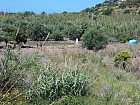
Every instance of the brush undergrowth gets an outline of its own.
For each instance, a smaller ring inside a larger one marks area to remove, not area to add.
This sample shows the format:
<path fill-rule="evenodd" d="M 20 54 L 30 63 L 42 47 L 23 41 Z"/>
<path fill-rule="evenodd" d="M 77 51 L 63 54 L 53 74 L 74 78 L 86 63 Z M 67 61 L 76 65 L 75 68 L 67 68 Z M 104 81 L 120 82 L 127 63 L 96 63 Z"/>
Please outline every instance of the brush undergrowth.
<path fill-rule="evenodd" d="M 68 52 L 66 53 L 64 61 L 57 59 L 51 61 L 56 62 L 57 65 L 60 61 L 63 62 L 65 66 L 70 66 L 71 68 L 78 67 L 79 70 L 84 73 L 89 74 L 90 80 L 91 81 L 89 87 L 90 91 L 90 95 L 80 98 L 83 100 L 82 105 L 137 105 L 140 103 L 139 98 L 140 98 L 140 94 L 139 89 L 140 91 L 139 82 L 140 80 L 136 77 L 130 72 L 124 71 L 119 69 L 115 67 L 111 69 L 109 69 L 103 66 L 100 62 L 100 60 L 98 60 L 93 52 L 84 52 L 80 53 L 74 52 L 72 54 Z"/>
<path fill-rule="evenodd" d="M 3 55 L 3 56 L 0 61 L 0 104 L 5 105 L 13 105 L 17 104 L 21 105 L 26 103 L 26 100 L 25 91 L 27 88 L 30 81 L 34 80 L 35 76 L 37 76 L 38 70 L 40 67 L 38 66 L 40 57 L 41 56 L 37 53 L 36 53 L 32 55 L 22 56 L 20 52 L 21 51 L 13 51 L 9 49 L 5 49 Z"/>
<path fill-rule="evenodd" d="M 24 57 L 17 53 L 10 51 L 6 51 L 1 62 L 0 80 L 2 85 L 0 85 L 1 92 L 0 97 L 0 104 L 12 105 L 16 104 L 17 105 L 71 105 L 139 105 L 140 101 L 140 80 L 135 76 L 129 72 L 123 71 L 116 68 L 109 69 L 103 66 L 100 62 L 100 60 L 96 59 L 94 52 L 79 52 L 81 53 L 73 52 L 72 53 L 68 52 L 64 53 L 64 59 L 57 57 L 49 57 L 50 60 L 45 64 L 40 63 L 40 55 L 36 53 L 35 54 Z M 9 78 L 6 82 L 5 78 Z"/>
<path fill-rule="evenodd" d="M 33 82 L 30 87 L 28 94 L 28 99 L 30 103 L 37 104 L 35 103 L 39 104 L 40 102 L 40 100 L 49 100 L 47 101 L 52 102 L 59 99 L 63 96 L 71 95 L 72 96 L 86 96 L 88 91 L 88 87 L 89 82 L 88 78 L 77 70 L 67 69 L 59 71 L 57 71 L 53 69 L 49 66 L 47 64 L 47 67 L 43 70 L 41 72 L 39 76 L 36 81 Z"/>

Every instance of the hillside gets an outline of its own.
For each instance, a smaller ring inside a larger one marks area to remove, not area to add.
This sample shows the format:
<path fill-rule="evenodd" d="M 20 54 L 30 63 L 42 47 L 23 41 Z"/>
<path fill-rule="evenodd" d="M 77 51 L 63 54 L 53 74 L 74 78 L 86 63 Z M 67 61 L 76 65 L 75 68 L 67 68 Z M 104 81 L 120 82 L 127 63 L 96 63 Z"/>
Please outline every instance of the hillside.
<path fill-rule="evenodd" d="M 90 8 L 87 8 L 81 11 L 82 12 L 90 12 L 95 14 L 96 15 L 103 15 L 118 14 L 118 13 L 121 14 L 119 13 L 124 14 L 122 13 L 127 14 L 127 13 L 132 14 L 140 14 L 140 0 L 107 0 L 102 3 L 98 4 L 94 7 L 94 6 Z"/>
<path fill-rule="evenodd" d="M 40 14 L 36 14 L 33 12 L 28 11 L 15 13 L 8 13 L 0 12 L 0 63 L 0 105 L 139 105 L 140 103 L 140 37 L 140 16 L 138 15 L 139 11 L 139 2 L 129 1 L 108 0 L 100 4 L 98 4 L 94 7 L 88 8 L 80 12 L 68 12 L 49 14 L 43 12 Z M 128 45 L 128 40 L 135 39 L 139 42 L 134 45 Z M 129 10 L 133 8 L 133 12 Z M 80 41 L 74 41 L 78 39 Z"/>

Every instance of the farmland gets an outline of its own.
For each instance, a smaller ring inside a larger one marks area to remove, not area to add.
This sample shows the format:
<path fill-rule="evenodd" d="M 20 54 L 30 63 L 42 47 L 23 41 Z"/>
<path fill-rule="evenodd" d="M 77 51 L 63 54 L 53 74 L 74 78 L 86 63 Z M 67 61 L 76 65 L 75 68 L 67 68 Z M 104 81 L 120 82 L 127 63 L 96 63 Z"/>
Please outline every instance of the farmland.
<path fill-rule="evenodd" d="M 0 105 L 139 105 L 140 101 L 140 36 L 140 16 L 137 14 L 126 14 L 96 15 L 90 12 L 73 12 L 69 13 L 65 12 L 61 13 L 47 14 L 43 12 L 40 14 L 35 14 L 34 12 L 26 11 L 25 12 L 13 13 L 7 13 L 1 12 L 0 19 L 0 84 Z M 137 43 L 134 45 L 127 44 L 130 39 L 136 39 Z M 78 43 L 74 40 L 79 39 Z"/>

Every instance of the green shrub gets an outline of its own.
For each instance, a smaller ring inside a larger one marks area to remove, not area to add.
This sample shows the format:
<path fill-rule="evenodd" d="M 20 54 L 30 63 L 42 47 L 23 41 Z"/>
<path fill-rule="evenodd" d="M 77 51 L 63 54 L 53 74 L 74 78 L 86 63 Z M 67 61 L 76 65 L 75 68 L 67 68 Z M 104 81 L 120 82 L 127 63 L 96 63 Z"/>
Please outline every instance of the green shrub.
<path fill-rule="evenodd" d="M 5 42 L 6 43 L 6 47 L 9 41 L 13 41 L 14 40 L 8 32 L 0 30 L 0 42 Z"/>
<path fill-rule="evenodd" d="M 124 13 L 130 13 L 130 11 L 131 10 L 128 9 L 124 10 Z"/>
<path fill-rule="evenodd" d="M 128 40 L 126 35 L 118 35 L 117 38 L 118 41 L 122 43 L 126 43 L 127 41 Z"/>
<path fill-rule="evenodd" d="M 19 52 L 20 51 L 13 51 L 9 49 L 5 49 L 4 52 L 4 53 L 0 61 L 0 104 L 7 105 L 12 105 L 16 104 L 25 103 L 26 99 L 25 98 L 24 93 L 26 90 L 26 88 L 31 81 L 32 80 L 33 80 L 34 75 L 37 71 L 38 67 L 38 58 L 40 58 L 37 54 L 29 55 L 29 57 L 24 56 L 24 57 L 21 56 Z M 27 76 L 30 75 L 30 77 Z M 35 73 L 34 71 L 35 69 Z"/>
<path fill-rule="evenodd" d="M 53 36 L 52 36 L 55 41 L 62 41 L 63 39 L 63 34 L 60 30 L 56 30 L 53 32 Z"/>
<path fill-rule="evenodd" d="M 62 97 L 59 101 L 54 104 L 55 105 L 87 105 L 85 104 L 84 103 L 83 99 L 82 101 L 80 97 L 72 96 L 66 96 Z"/>
<path fill-rule="evenodd" d="M 140 14 L 140 9 L 138 12 L 139 16 Z"/>
<path fill-rule="evenodd" d="M 24 97 L 21 93 L 20 93 L 18 89 L 14 88 L 15 89 L 11 89 L 11 91 L 6 93 L 0 93 L 0 105 L 25 105 L 26 101 L 25 95 Z"/>
<path fill-rule="evenodd" d="M 61 98 L 63 96 L 69 95 L 76 96 L 83 96 L 87 95 L 88 91 L 88 86 L 89 82 L 88 77 L 82 74 L 78 71 L 77 70 L 75 71 L 71 70 L 57 71 L 54 70 L 48 66 L 47 65 L 46 69 L 41 71 L 41 73 L 35 82 L 32 83 L 29 90 L 27 94 L 29 102 L 29 103 L 38 104 L 43 100 L 46 100 L 50 102 L 54 101 Z"/>
<path fill-rule="evenodd" d="M 113 11 L 113 9 L 112 8 L 108 8 L 102 12 L 102 15 L 110 15 Z"/>
<path fill-rule="evenodd" d="M 125 43 L 131 39 L 133 39 L 133 36 L 128 34 L 127 35 L 123 33 L 119 33 L 114 36 L 117 40 L 117 41 L 121 43 Z"/>
<path fill-rule="evenodd" d="M 80 40 L 82 35 L 83 30 L 81 29 L 83 28 L 77 25 L 72 25 L 69 29 L 68 35 L 69 33 L 69 38 L 70 40 L 74 40 L 75 41 L 78 37 L 78 40 Z"/>
<path fill-rule="evenodd" d="M 130 61 L 130 57 L 131 58 L 129 53 L 128 50 L 123 50 L 125 51 L 120 52 L 116 55 L 114 60 L 115 66 L 120 67 L 124 69 L 125 69 L 127 65 Z"/>
<path fill-rule="evenodd" d="M 120 3 L 119 8 L 123 9 L 126 8 L 127 4 L 126 6 L 126 3 Z"/>
<path fill-rule="evenodd" d="M 85 33 L 82 38 L 83 40 L 83 47 L 85 47 L 89 50 L 98 50 L 102 48 L 106 45 L 107 41 L 107 39 L 100 28 L 101 27 L 94 27 L 90 29 L 86 32 Z"/>

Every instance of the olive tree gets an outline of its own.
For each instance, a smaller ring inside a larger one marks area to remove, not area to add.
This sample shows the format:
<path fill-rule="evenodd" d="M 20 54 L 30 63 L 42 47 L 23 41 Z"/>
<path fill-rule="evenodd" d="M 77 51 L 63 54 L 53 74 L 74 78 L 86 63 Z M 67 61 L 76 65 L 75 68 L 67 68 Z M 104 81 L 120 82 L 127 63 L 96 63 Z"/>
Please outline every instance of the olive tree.
<path fill-rule="evenodd" d="M 31 22 L 28 26 L 27 33 L 28 34 L 30 39 L 36 41 L 43 40 L 44 36 L 47 34 L 46 31 L 45 25 L 40 23 L 40 22 L 33 21 L 35 22 Z"/>
<path fill-rule="evenodd" d="M 77 25 L 72 25 L 69 29 L 69 34 L 68 32 L 69 36 L 69 39 L 72 40 L 76 40 L 78 38 L 80 40 L 83 32 L 82 27 L 81 27 Z"/>
<path fill-rule="evenodd" d="M 85 32 L 83 36 L 82 37 L 82 43 L 83 47 L 87 48 L 89 50 L 98 50 L 102 48 L 106 45 L 107 41 L 107 40 L 106 36 L 105 36 L 100 28 L 94 27 L 92 28 L 91 28 Z"/>
<path fill-rule="evenodd" d="M 12 40 L 12 39 L 9 35 L 8 37 L 8 33 L 3 31 L 0 31 L 0 42 L 5 42 L 5 43 L 7 47 L 8 42 Z"/>
<path fill-rule="evenodd" d="M 54 32 L 53 30 L 52 37 L 55 41 L 62 41 L 63 39 L 63 33 L 59 30 L 55 30 Z"/>

